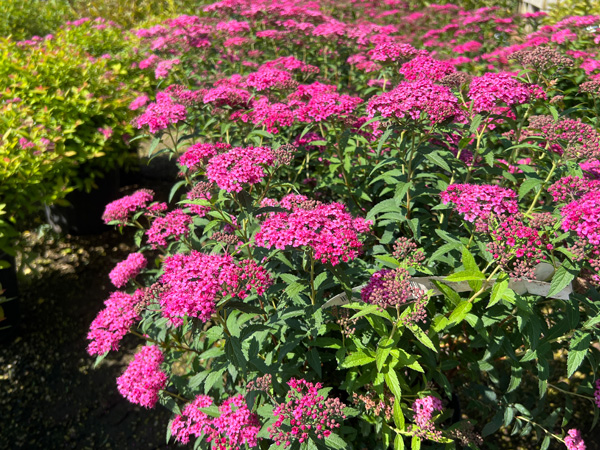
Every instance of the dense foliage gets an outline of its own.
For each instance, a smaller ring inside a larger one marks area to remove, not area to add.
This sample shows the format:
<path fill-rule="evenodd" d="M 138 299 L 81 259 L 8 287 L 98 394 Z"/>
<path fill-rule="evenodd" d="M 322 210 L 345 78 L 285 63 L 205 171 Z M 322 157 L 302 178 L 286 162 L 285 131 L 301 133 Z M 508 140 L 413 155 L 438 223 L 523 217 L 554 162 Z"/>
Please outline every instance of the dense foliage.
<path fill-rule="evenodd" d="M 91 326 L 88 351 L 102 359 L 129 331 L 147 340 L 116 384 L 128 400 L 149 408 L 161 403 L 174 411 L 166 436 L 184 443 L 194 439 L 199 448 L 429 448 L 498 448 L 521 438 L 546 449 L 554 439 L 572 449 L 585 449 L 577 421 L 599 413 L 600 384 L 596 379 L 600 314 L 600 221 L 598 105 L 600 64 L 596 54 L 600 16 L 574 17 L 539 28 L 543 13 L 512 16 L 492 7 L 468 11 L 451 4 L 410 11 L 402 1 L 307 2 L 226 0 L 205 7 L 203 16 L 181 16 L 135 33 L 142 40 L 137 66 L 162 81 L 156 95 L 138 97 L 130 107 L 140 109 L 134 125 L 152 135 L 154 144 L 171 141 L 182 179 L 172 187 L 171 205 L 155 202 L 152 190 L 140 190 L 106 206 L 105 222 L 137 228 L 138 251 L 116 266 L 110 277 L 116 288 Z M 533 33 L 515 38 L 529 24 Z"/>

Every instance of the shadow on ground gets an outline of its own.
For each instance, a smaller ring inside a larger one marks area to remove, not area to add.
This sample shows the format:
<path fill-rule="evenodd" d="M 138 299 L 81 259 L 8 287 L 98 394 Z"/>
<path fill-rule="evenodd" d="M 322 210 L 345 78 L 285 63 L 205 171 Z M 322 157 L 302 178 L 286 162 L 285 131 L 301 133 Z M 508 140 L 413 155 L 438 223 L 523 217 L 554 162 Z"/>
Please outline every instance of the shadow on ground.
<path fill-rule="evenodd" d="M 21 260 L 20 298 L 21 320 L 16 339 L 0 342 L 0 405 L 1 417 L 0 448 L 51 449 L 94 449 L 98 448 L 145 449 L 184 448 L 174 444 L 166 445 L 165 434 L 171 412 L 158 406 L 150 411 L 130 403 L 117 392 L 116 378 L 121 374 L 135 350 L 142 342 L 131 335 L 124 339 L 120 352 L 112 352 L 98 368 L 93 368 L 94 359 L 86 353 L 88 327 L 113 289 L 107 273 L 131 251 L 132 237 L 109 231 L 97 236 L 87 237 L 40 238 L 36 235 L 26 235 L 28 257 Z"/>

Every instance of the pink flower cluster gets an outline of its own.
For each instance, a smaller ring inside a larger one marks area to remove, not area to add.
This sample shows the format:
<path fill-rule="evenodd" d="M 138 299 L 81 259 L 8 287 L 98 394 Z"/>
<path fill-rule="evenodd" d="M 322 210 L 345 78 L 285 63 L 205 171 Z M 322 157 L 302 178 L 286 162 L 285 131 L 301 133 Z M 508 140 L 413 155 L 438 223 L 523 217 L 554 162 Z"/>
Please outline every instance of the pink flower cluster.
<path fill-rule="evenodd" d="M 555 122 L 551 116 L 535 116 L 530 119 L 530 128 L 537 129 L 550 145 L 550 149 L 571 158 L 597 159 L 600 155 L 600 134 L 591 125 L 584 123 L 579 119 L 565 119 Z M 528 134 L 533 135 L 539 135 L 539 134 L 528 130 Z"/>
<path fill-rule="evenodd" d="M 427 397 L 416 399 L 412 406 L 414 414 L 414 420 L 416 424 L 421 430 L 428 431 L 434 431 L 434 423 L 431 421 L 434 411 L 443 411 L 443 406 L 441 401 L 439 398 L 432 396 L 427 396 Z"/>
<path fill-rule="evenodd" d="M 548 188 L 548 192 L 552 195 L 554 201 L 557 202 L 573 201 L 578 199 L 583 195 L 594 190 L 600 190 L 600 180 L 591 180 L 584 178 L 580 178 L 576 176 L 568 176 L 560 179 L 554 183 Z"/>
<path fill-rule="evenodd" d="M 110 294 L 108 299 L 104 302 L 105 308 L 101 310 L 91 324 L 87 339 L 91 341 L 88 346 L 87 350 L 90 355 L 102 355 L 111 350 L 118 350 L 119 344 L 122 339 L 128 332 L 131 327 L 140 317 L 135 308 L 140 299 L 136 294 L 132 295 L 123 292 L 117 291 Z"/>
<path fill-rule="evenodd" d="M 190 146 L 178 159 L 179 164 L 191 170 L 197 170 L 201 167 L 207 164 L 209 159 L 218 154 L 231 149 L 231 145 L 223 143 L 197 143 Z"/>
<path fill-rule="evenodd" d="M 562 223 L 563 230 L 568 231 L 575 231 L 579 237 L 594 245 L 600 245 L 600 190 L 595 190 L 585 194 L 578 199 L 569 203 L 561 209 Z"/>
<path fill-rule="evenodd" d="M 185 120 L 187 116 L 187 111 L 184 105 L 174 102 L 171 96 L 164 92 L 159 92 L 156 97 L 156 101 L 149 104 L 143 114 L 136 119 L 137 128 L 141 128 L 146 124 L 149 128 L 150 134 L 168 128 L 169 124 L 174 124 Z"/>
<path fill-rule="evenodd" d="M 401 266 L 393 270 L 383 269 L 374 273 L 371 277 L 368 284 L 361 290 L 361 297 L 364 302 L 377 305 L 382 309 L 390 307 L 399 307 L 410 303 L 414 304 L 414 310 L 410 317 L 406 317 L 406 322 L 411 322 L 424 321 L 426 317 L 426 312 L 425 307 L 428 301 L 428 297 L 425 292 L 413 285 L 408 271 Z"/>
<path fill-rule="evenodd" d="M 292 378 L 287 384 L 290 388 L 286 396 L 286 401 L 278 405 L 273 412 L 276 421 L 268 429 L 271 438 L 278 445 L 282 445 L 287 448 L 297 441 L 301 443 L 306 442 L 309 437 L 309 433 L 319 439 L 323 439 L 330 435 L 333 430 L 340 427 L 339 421 L 346 418 L 343 412 L 345 405 L 337 398 L 325 400 L 324 396 L 318 394 L 318 390 L 323 386 L 319 383 L 313 384 L 305 380 Z M 284 424 L 289 426 L 283 429 Z"/>
<path fill-rule="evenodd" d="M 368 232 L 371 222 L 360 218 L 353 218 L 347 211 L 345 206 L 339 203 L 326 204 L 321 202 L 309 201 L 306 197 L 290 194 L 282 199 L 279 205 L 292 211 L 288 212 L 269 213 L 268 217 L 264 220 L 259 231 L 255 234 L 256 245 L 268 248 L 275 248 L 283 250 L 289 247 L 308 247 L 313 253 L 315 259 L 325 263 L 337 264 L 341 261 L 347 262 L 358 256 L 362 244 L 359 238 L 359 234 Z M 274 207 L 278 202 L 273 202 Z"/>
<path fill-rule="evenodd" d="M 418 56 L 402 65 L 399 71 L 407 81 L 425 80 L 438 81 L 447 76 L 457 71 L 454 65 L 448 62 L 435 59 L 428 55 L 424 55 L 422 56 Z"/>
<path fill-rule="evenodd" d="M 188 443 L 191 436 L 199 437 L 204 435 L 207 442 L 212 443 L 212 448 L 216 450 L 240 450 L 257 445 L 257 435 L 260 430 L 260 423 L 256 414 L 250 412 L 243 396 L 239 395 L 228 399 L 219 407 L 219 416 L 215 418 L 209 416 L 199 409 L 212 406 L 213 400 L 205 395 L 199 395 L 195 400 L 187 405 L 181 415 L 176 416 L 171 425 L 171 432 L 180 443 Z"/>
<path fill-rule="evenodd" d="M 107 205 L 102 216 L 103 221 L 107 224 L 114 221 L 118 222 L 119 226 L 124 226 L 127 222 L 131 214 L 147 207 L 148 202 L 152 201 L 154 196 L 154 192 L 148 189 L 141 189 L 132 194 L 124 197 L 108 204 Z"/>
<path fill-rule="evenodd" d="M 135 278 L 140 272 L 140 271 L 146 267 L 147 261 L 143 254 L 139 253 L 132 253 L 123 261 L 119 262 L 109 274 L 109 278 L 115 287 L 120 288 L 126 285 L 129 280 Z"/>
<path fill-rule="evenodd" d="M 212 157 L 208 162 L 206 169 L 206 175 L 208 179 L 214 182 L 222 189 L 228 192 L 240 192 L 242 189 L 242 184 L 253 184 L 260 183 L 266 175 L 263 165 L 272 166 L 275 161 L 275 156 L 272 150 L 267 147 L 236 147 Z"/>
<path fill-rule="evenodd" d="M 472 105 L 474 113 L 487 112 L 492 112 L 496 106 L 500 103 L 511 106 L 528 103 L 532 96 L 532 92 L 538 97 L 545 97 L 545 94 L 517 80 L 512 73 L 504 72 L 495 73 L 489 72 L 479 77 L 474 77 L 471 83 L 469 91 L 469 96 L 472 100 Z"/>
<path fill-rule="evenodd" d="M 131 402 L 147 408 L 153 408 L 158 400 L 158 392 L 166 387 L 167 381 L 167 375 L 161 371 L 160 366 L 164 359 L 162 352 L 158 346 L 153 345 L 143 347 L 135 356 L 125 371 L 117 380 L 118 391 Z"/>
<path fill-rule="evenodd" d="M 374 117 L 378 111 L 384 117 L 393 117 L 397 119 L 407 119 L 418 120 L 425 112 L 431 124 L 437 123 L 461 117 L 461 113 L 457 99 L 448 87 L 435 84 L 430 80 L 423 79 L 418 81 L 401 83 L 391 91 L 375 96 L 368 101 L 367 110 L 369 117 Z"/>
<path fill-rule="evenodd" d="M 271 89 L 279 89 L 277 90 L 293 88 L 298 84 L 293 81 L 292 75 L 287 71 L 277 69 L 267 67 L 269 68 L 262 68 L 258 71 L 250 74 L 247 76 L 245 84 L 248 86 L 252 87 L 257 91 L 263 91 Z"/>
<path fill-rule="evenodd" d="M 247 260 L 237 263 L 230 254 L 206 254 L 193 250 L 190 254 L 177 254 L 167 257 L 163 264 L 164 272 L 160 279 L 164 289 L 160 296 L 160 302 L 164 316 L 168 318 L 175 326 L 181 325 L 183 317 L 187 316 L 197 318 L 206 323 L 215 311 L 215 304 L 223 298 L 228 297 L 236 297 L 243 300 L 253 288 L 258 295 L 262 295 L 271 283 L 270 277 L 264 268 L 257 265 L 254 261 Z"/>
<path fill-rule="evenodd" d="M 377 45 L 373 49 L 368 52 L 369 57 L 374 61 L 387 62 L 406 61 L 426 52 L 419 50 L 408 44 L 389 42 L 385 42 Z"/>
<path fill-rule="evenodd" d="M 453 184 L 447 187 L 445 191 L 440 194 L 443 204 L 454 203 L 455 209 L 458 213 L 462 214 L 465 220 L 472 222 L 479 220 L 486 221 L 492 214 L 499 215 L 507 214 L 512 215 L 518 212 L 517 194 L 513 191 L 496 185 Z"/>
<path fill-rule="evenodd" d="M 586 450 L 586 446 L 580 433 L 578 429 L 570 429 L 565 437 L 564 441 L 566 446 L 568 450 Z"/>
<path fill-rule="evenodd" d="M 155 250 L 159 246 L 167 247 L 167 238 L 173 237 L 175 240 L 179 240 L 183 237 L 187 237 L 189 234 L 189 225 L 192 223 L 193 219 L 181 209 L 176 209 L 163 216 L 165 217 L 160 216 L 155 218 L 151 226 L 146 232 L 148 238 L 148 242 Z"/>
<path fill-rule="evenodd" d="M 549 243 L 545 236 L 541 235 L 539 231 L 531 227 L 527 226 L 520 221 L 511 216 L 497 225 L 490 233 L 493 242 L 487 244 L 487 249 L 493 256 L 497 263 L 506 270 L 510 272 L 513 277 L 518 278 L 535 279 L 534 273 L 535 265 L 545 259 L 544 250 L 552 250 L 553 246 Z"/>

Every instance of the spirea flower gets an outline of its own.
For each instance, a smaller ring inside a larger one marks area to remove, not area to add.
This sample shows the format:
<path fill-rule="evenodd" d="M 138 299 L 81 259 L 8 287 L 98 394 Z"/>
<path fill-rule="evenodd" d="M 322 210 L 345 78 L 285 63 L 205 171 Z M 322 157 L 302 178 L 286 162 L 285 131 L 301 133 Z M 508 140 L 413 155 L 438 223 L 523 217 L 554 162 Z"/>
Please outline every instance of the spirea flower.
<path fill-rule="evenodd" d="M 424 291 L 414 285 L 407 270 L 401 267 L 399 267 L 393 270 L 383 269 L 374 273 L 371 277 L 368 283 L 361 291 L 361 297 L 364 302 L 377 305 L 382 309 L 390 307 L 398 307 L 413 303 L 413 312 L 405 317 L 405 323 L 421 321 L 425 321 L 426 313 L 425 307 L 429 298 Z"/>
<path fill-rule="evenodd" d="M 456 72 L 454 65 L 448 62 L 435 59 L 428 55 L 424 55 L 422 56 L 418 56 L 411 60 L 403 64 L 399 71 L 407 81 L 412 81 L 425 80 L 438 81 L 450 74 Z"/>
<path fill-rule="evenodd" d="M 119 344 L 122 339 L 128 332 L 131 327 L 140 317 L 135 307 L 139 300 L 139 296 L 117 291 L 111 294 L 108 299 L 104 302 L 105 308 L 101 310 L 91 324 L 87 339 L 91 341 L 88 345 L 87 351 L 91 355 L 102 355 L 111 350 L 118 351 Z"/>
<path fill-rule="evenodd" d="M 600 160 L 596 159 L 594 160 L 590 160 L 580 163 L 579 165 L 581 169 L 584 173 L 584 176 L 589 179 L 600 180 Z"/>
<path fill-rule="evenodd" d="M 517 194 L 512 190 L 493 185 L 452 184 L 440 194 L 443 204 L 453 203 L 457 212 L 463 215 L 464 219 L 470 222 L 473 222 L 478 219 L 485 221 L 493 214 L 500 215 L 505 214 L 516 214 L 518 211 Z"/>
<path fill-rule="evenodd" d="M 490 235 L 493 241 L 487 244 L 487 250 L 491 253 L 498 264 L 514 278 L 518 278 L 535 279 L 534 271 L 537 264 L 546 259 L 544 251 L 553 249 L 546 236 L 541 233 L 536 229 L 525 224 L 512 215 L 501 222 L 491 230 Z"/>
<path fill-rule="evenodd" d="M 578 199 L 583 195 L 594 190 L 600 190 L 600 180 L 591 180 L 574 176 L 567 176 L 558 180 L 549 187 L 548 192 L 552 195 L 554 202 L 570 202 Z"/>
<path fill-rule="evenodd" d="M 533 116 L 530 120 L 529 129 L 525 131 L 524 135 L 542 136 L 546 141 L 550 149 L 568 158 L 585 159 L 597 159 L 600 155 L 600 135 L 591 125 L 584 123 L 579 119 L 563 119 L 557 122 L 550 116 Z"/>
<path fill-rule="evenodd" d="M 154 196 L 154 192 L 148 189 L 141 189 L 132 194 L 124 197 L 110 203 L 106 206 L 102 217 L 103 221 L 107 224 L 113 221 L 117 221 L 121 227 L 126 224 L 131 214 L 147 207 L 148 202 L 152 201 Z"/>
<path fill-rule="evenodd" d="M 190 146 L 178 159 L 179 164 L 191 170 L 197 170 L 208 162 L 209 159 L 218 154 L 231 149 L 231 145 L 224 143 L 197 143 Z"/>
<path fill-rule="evenodd" d="M 362 243 L 359 238 L 360 234 L 368 232 L 371 222 L 360 218 L 353 218 L 347 211 L 345 206 L 339 203 L 327 204 L 309 200 L 305 197 L 292 195 L 284 196 L 279 205 L 290 210 L 290 212 L 269 213 L 268 217 L 262 222 L 260 230 L 255 235 L 256 245 L 263 247 L 280 249 L 306 247 L 313 253 L 314 258 L 324 263 L 329 262 L 334 266 L 341 261 L 347 262 L 358 256 Z"/>
<path fill-rule="evenodd" d="M 596 379 L 594 397 L 595 403 L 598 408 L 600 408 L 600 379 L 598 379 L 597 381 Z"/>
<path fill-rule="evenodd" d="M 148 242 L 155 249 L 159 246 L 167 246 L 167 238 L 171 237 L 178 240 L 189 235 L 189 226 L 192 222 L 192 218 L 181 209 L 176 209 L 166 214 L 164 217 L 156 217 L 152 223 L 151 227 L 145 232 L 148 238 Z"/>
<path fill-rule="evenodd" d="M 276 406 L 273 412 L 276 421 L 268 429 L 271 438 L 278 445 L 283 445 L 285 449 L 295 442 L 304 443 L 311 436 L 320 439 L 328 437 L 332 431 L 340 427 L 340 421 L 346 417 L 343 412 L 345 406 L 338 398 L 328 399 L 318 394 L 318 390 L 323 386 L 319 383 L 314 384 L 305 380 L 292 378 L 287 384 L 290 388 L 286 396 L 286 401 Z"/>
<path fill-rule="evenodd" d="M 186 195 L 187 200 L 205 200 L 209 201 L 212 197 L 210 191 L 214 184 L 207 182 L 198 182 Z M 199 217 L 203 217 L 210 211 L 211 207 L 210 205 L 192 204 L 187 204 L 191 212 Z"/>
<path fill-rule="evenodd" d="M 531 87 L 517 80 L 511 73 L 505 72 L 494 73 L 489 72 L 479 77 L 474 77 L 471 82 L 469 92 L 469 96 L 472 100 L 473 111 L 477 113 L 491 111 L 500 104 L 504 104 L 508 106 L 513 106 L 529 102 L 532 96 L 532 91 Z"/>
<path fill-rule="evenodd" d="M 272 166 L 275 160 L 275 157 L 271 149 L 266 147 L 235 147 L 210 159 L 206 167 L 206 175 L 208 179 L 216 183 L 220 188 L 229 192 L 240 192 L 242 189 L 242 184 L 253 184 L 260 183 L 264 178 L 266 174 L 263 166 Z"/>
<path fill-rule="evenodd" d="M 256 72 L 249 74 L 246 79 L 246 85 L 252 87 L 258 92 L 270 89 L 287 89 L 295 87 L 297 84 L 293 79 L 291 74 L 287 71 L 271 68 L 263 68 Z"/>
<path fill-rule="evenodd" d="M 586 446 L 578 429 L 570 429 L 565 437 L 564 441 L 566 446 L 568 450 L 586 450 Z"/>
<path fill-rule="evenodd" d="M 163 92 L 158 92 L 155 102 L 149 104 L 143 114 L 136 119 L 137 129 L 147 125 L 151 134 L 167 128 L 171 124 L 175 124 L 186 119 L 187 115 L 186 107 L 181 104 L 175 103 L 170 95 Z"/>
<path fill-rule="evenodd" d="M 126 285 L 128 281 L 136 277 L 140 272 L 140 271 L 146 267 L 147 261 L 143 254 L 139 253 L 132 253 L 123 261 L 119 262 L 109 274 L 109 278 L 115 287 L 120 288 Z"/>
<path fill-rule="evenodd" d="M 188 404 L 180 415 L 176 416 L 171 425 L 171 431 L 176 440 L 184 444 L 188 443 L 191 436 L 200 437 L 204 435 L 207 442 L 211 443 L 213 449 L 224 450 L 241 450 L 246 448 L 246 444 L 254 448 L 257 444 L 257 435 L 260 430 L 260 423 L 256 414 L 250 412 L 242 394 L 228 399 L 219 407 L 219 416 L 214 418 L 201 411 L 200 408 L 207 408 L 213 404 L 213 400 L 205 395 L 199 395 L 194 401 Z"/>
<path fill-rule="evenodd" d="M 434 411 L 443 411 L 443 406 L 441 400 L 433 396 L 427 396 L 427 397 L 416 399 L 412 406 L 414 415 L 413 418 L 418 429 L 419 434 L 424 437 L 429 433 L 436 435 L 440 433 L 435 431 L 435 426 L 431 419 L 432 419 Z"/>
<path fill-rule="evenodd" d="M 407 119 L 418 120 L 422 113 L 426 113 L 431 124 L 453 119 L 461 116 L 458 100 L 448 87 L 435 84 L 431 81 L 426 79 L 412 82 L 402 82 L 397 87 L 390 91 L 371 98 L 368 103 L 367 110 L 369 117 L 374 117 L 378 111 L 383 117 L 393 117 L 399 119 Z"/>
<path fill-rule="evenodd" d="M 563 230 L 568 231 L 575 231 L 578 236 L 591 244 L 596 245 L 600 245 L 600 191 L 595 190 L 585 194 L 580 198 L 568 204 L 561 209 L 562 223 Z"/>
<path fill-rule="evenodd" d="M 207 322 L 215 311 L 215 303 L 225 297 L 236 297 L 243 300 L 253 288 L 258 295 L 262 295 L 271 283 L 270 277 L 264 268 L 249 260 L 236 262 L 231 255 L 207 254 L 193 251 L 189 254 L 176 254 L 166 258 L 163 264 L 164 272 L 160 279 L 165 289 L 160 298 L 160 302 L 164 316 L 177 326 L 182 323 L 182 318 L 186 316 L 198 318 L 203 322 Z"/>
<path fill-rule="evenodd" d="M 210 425 L 212 421 L 212 417 L 201 411 L 200 408 L 207 408 L 212 406 L 213 402 L 212 398 L 206 395 L 198 395 L 194 400 L 186 405 L 181 414 L 176 416 L 171 423 L 171 432 L 177 441 L 183 444 L 187 444 L 190 440 L 190 436 L 200 437 L 210 431 Z"/>
<path fill-rule="evenodd" d="M 374 61 L 386 62 L 407 61 L 425 52 L 424 51 L 415 49 L 414 47 L 408 44 L 402 43 L 385 42 L 376 45 L 376 47 L 368 52 L 369 57 Z"/>
<path fill-rule="evenodd" d="M 153 408 L 158 400 L 158 391 L 164 389 L 167 383 L 167 375 L 161 371 L 160 366 L 164 359 L 162 352 L 158 346 L 153 345 L 144 347 L 136 354 L 123 374 L 117 380 L 118 391 L 131 402 L 147 408 Z"/>

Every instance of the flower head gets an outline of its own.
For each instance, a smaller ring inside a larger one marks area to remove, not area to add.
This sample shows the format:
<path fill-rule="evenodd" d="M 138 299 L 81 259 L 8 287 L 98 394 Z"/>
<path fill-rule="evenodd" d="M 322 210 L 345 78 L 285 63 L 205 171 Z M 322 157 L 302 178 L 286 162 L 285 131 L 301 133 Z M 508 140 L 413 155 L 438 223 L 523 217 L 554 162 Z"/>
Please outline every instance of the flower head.
<path fill-rule="evenodd" d="M 158 346 L 153 345 L 144 347 L 135 355 L 133 360 L 122 375 L 117 380 L 118 391 L 131 402 L 149 408 L 154 407 L 158 400 L 158 392 L 166 387 L 167 379 L 167 375 L 161 371 L 160 366 L 164 359 L 162 352 Z"/>

